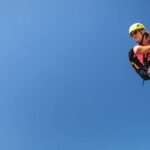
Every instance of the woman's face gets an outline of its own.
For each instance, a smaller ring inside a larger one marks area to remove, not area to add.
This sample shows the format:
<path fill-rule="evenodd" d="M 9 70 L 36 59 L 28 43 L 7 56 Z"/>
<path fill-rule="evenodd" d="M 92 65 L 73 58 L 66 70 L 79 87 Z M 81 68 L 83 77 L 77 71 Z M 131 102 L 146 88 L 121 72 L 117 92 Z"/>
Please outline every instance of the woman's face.
<path fill-rule="evenodd" d="M 131 34 L 130 34 L 134 41 L 139 42 L 142 40 L 142 35 L 140 31 L 138 30 L 134 30 L 136 31 L 131 32 Z"/>

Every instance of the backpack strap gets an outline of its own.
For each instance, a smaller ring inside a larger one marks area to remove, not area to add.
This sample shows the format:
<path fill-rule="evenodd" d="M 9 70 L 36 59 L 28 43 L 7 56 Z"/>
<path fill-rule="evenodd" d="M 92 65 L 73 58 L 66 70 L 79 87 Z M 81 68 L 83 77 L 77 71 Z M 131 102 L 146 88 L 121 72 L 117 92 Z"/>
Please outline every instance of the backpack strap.
<path fill-rule="evenodd" d="M 144 55 L 146 54 L 143 54 L 143 60 L 144 66 L 149 64 L 148 61 L 148 54 Z"/>

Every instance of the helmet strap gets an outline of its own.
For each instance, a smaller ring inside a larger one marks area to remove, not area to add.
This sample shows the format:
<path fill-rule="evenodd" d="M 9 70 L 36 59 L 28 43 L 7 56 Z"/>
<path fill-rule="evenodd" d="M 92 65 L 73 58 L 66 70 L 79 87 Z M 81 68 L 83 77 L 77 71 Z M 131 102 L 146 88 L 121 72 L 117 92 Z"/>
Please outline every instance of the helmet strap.
<path fill-rule="evenodd" d="M 143 43 L 144 38 L 146 34 L 146 33 L 143 34 L 140 30 L 139 31 L 142 35 L 142 39 L 139 43 L 138 41 L 139 45 L 140 45 L 144 44 Z"/>

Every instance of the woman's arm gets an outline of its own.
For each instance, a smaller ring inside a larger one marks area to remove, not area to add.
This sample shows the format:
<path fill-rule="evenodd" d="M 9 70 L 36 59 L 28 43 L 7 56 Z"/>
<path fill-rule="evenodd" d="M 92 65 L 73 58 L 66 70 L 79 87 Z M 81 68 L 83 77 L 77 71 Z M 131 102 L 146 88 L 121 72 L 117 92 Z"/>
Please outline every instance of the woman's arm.
<path fill-rule="evenodd" d="M 139 46 L 137 50 L 138 53 L 141 54 L 145 54 L 150 53 L 150 45 L 146 45 L 148 46 Z"/>

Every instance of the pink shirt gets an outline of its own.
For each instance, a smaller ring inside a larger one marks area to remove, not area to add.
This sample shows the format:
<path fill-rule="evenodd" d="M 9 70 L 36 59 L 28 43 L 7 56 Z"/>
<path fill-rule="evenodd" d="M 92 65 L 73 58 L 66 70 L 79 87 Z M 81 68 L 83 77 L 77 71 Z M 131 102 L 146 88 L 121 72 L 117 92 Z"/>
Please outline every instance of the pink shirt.
<path fill-rule="evenodd" d="M 136 47 L 135 45 L 133 49 L 134 51 L 134 52 L 138 58 L 141 63 L 143 64 L 143 53 L 142 55 L 137 52 L 138 49 L 140 45 L 136 45 Z M 150 52 L 148 55 L 148 61 L 150 61 Z"/>

